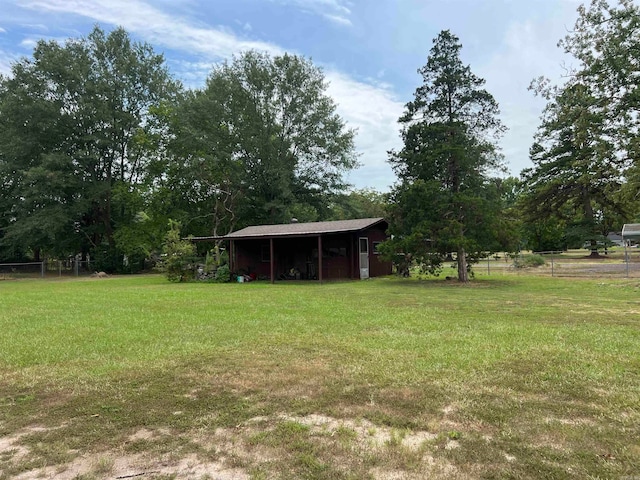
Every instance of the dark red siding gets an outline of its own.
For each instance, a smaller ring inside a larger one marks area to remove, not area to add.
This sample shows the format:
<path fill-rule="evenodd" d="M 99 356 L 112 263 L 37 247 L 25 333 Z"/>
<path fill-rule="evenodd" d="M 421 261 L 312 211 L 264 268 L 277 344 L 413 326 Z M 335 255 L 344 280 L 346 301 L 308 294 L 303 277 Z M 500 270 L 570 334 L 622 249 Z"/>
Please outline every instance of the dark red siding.
<path fill-rule="evenodd" d="M 317 277 L 317 237 L 302 237 L 300 238 L 288 238 L 274 239 L 274 265 L 276 278 L 286 274 L 292 269 L 296 269 L 303 279 Z M 236 260 L 235 265 L 236 273 L 255 273 L 262 278 L 270 276 L 269 239 L 257 239 L 255 240 L 235 240 Z"/>
<path fill-rule="evenodd" d="M 383 262 L 374 251 L 375 243 L 387 240 L 384 226 L 380 225 L 359 232 L 327 234 L 322 235 L 322 279 L 360 279 L 359 253 L 358 246 L 359 238 L 366 237 L 369 241 L 369 276 L 374 277 L 391 274 L 391 262 Z M 301 279 L 318 279 L 318 236 L 273 238 L 274 258 L 274 271 L 276 279 L 286 276 L 292 270 L 299 272 Z M 234 273 L 245 274 L 255 273 L 260 278 L 270 278 L 269 238 L 259 238 L 257 239 L 234 240 Z"/>

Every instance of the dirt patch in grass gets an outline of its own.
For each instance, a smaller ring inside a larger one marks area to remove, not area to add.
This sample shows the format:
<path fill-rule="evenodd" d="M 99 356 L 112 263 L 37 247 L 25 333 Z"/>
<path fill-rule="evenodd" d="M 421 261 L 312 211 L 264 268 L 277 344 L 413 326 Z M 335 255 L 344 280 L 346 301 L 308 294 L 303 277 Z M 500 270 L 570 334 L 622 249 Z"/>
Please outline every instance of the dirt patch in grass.
<path fill-rule="evenodd" d="M 155 459 L 142 455 L 121 455 L 111 452 L 101 454 L 84 455 L 67 464 L 38 468 L 19 474 L 13 478 L 17 480 L 36 480 L 44 478 L 54 478 L 58 480 L 93 479 L 113 478 L 117 479 L 134 478 L 170 478 L 178 480 L 213 478 L 220 480 L 249 480 L 249 475 L 240 469 L 228 468 L 221 463 L 204 461 L 192 454 L 178 460 L 169 458 L 161 459 Z"/>
<path fill-rule="evenodd" d="M 214 478 L 221 480 L 242 480 L 252 478 L 352 478 L 371 478 L 383 480 L 425 478 L 444 479 L 456 475 L 457 468 L 445 459 L 434 456 L 433 452 L 439 449 L 439 435 L 433 432 L 400 430 L 378 425 L 363 419 L 339 419 L 319 414 L 300 416 L 283 414 L 254 417 L 232 428 L 201 429 L 178 433 L 165 429 L 141 428 L 126 437 L 125 442 L 116 448 L 94 452 L 69 451 L 70 461 L 56 462 L 39 457 L 29 443 L 22 444 L 20 439 L 33 434 L 33 428 L 25 429 L 10 436 L 0 437 L 0 446 L 2 452 L 0 478 L 11 478 L 19 480 L 33 480 L 41 478 L 55 478 L 61 480 L 111 478 L 168 478 L 181 479 Z M 160 455 L 154 452 L 154 443 L 164 441 L 170 436 L 179 436 L 183 441 L 198 446 L 194 452 L 167 452 Z M 131 453 L 131 446 L 145 441 L 145 452 Z M 446 441 L 445 450 L 461 447 L 456 441 Z M 38 429 L 39 433 L 45 433 L 45 429 Z"/>

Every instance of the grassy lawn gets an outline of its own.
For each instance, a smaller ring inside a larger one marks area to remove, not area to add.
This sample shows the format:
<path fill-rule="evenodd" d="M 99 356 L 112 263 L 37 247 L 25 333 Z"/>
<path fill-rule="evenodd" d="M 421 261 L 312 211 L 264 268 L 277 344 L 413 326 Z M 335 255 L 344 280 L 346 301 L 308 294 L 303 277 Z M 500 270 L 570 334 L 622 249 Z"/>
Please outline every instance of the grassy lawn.
<path fill-rule="evenodd" d="M 282 479 L 615 478 L 640 479 L 640 284 L 637 279 L 566 279 L 503 275 L 481 277 L 468 287 L 453 282 L 388 279 L 318 285 L 314 283 L 170 284 L 158 276 L 116 277 L 105 279 L 0 281 L 0 478 L 161 478 Z"/>

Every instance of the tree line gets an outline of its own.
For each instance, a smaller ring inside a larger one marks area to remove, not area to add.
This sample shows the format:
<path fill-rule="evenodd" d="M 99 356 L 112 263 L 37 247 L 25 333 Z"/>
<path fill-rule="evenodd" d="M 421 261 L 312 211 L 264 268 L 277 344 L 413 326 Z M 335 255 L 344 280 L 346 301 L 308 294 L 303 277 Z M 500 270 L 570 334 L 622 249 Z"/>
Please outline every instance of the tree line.
<path fill-rule="evenodd" d="M 13 63 L 10 74 L 0 80 L 0 261 L 89 256 L 102 271 L 135 270 L 160 251 L 170 225 L 180 225 L 182 235 L 221 235 L 251 224 L 276 223 L 385 216 L 390 221 L 392 238 L 382 247 L 388 258 L 401 258 L 436 274 L 447 260 L 456 261 L 459 281 L 468 281 L 472 264 L 490 251 L 557 250 L 589 243 L 595 255 L 605 233 L 640 217 L 640 178 L 638 114 L 640 54 L 638 7 L 630 0 L 596 0 L 580 7 L 576 27 L 558 44 L 578 62 L 557 85 L 544 78 L 536 79 L 530 88 L 547 101 L 530 154 L 533 166 L 516 178 L 507 176 L 499 141 L 506 128 L 499 120 L 499 106 L 480 78 L 461 59 L 462 45 L 458 37 L 446 29 L 435 38 L 426 63 L 419 71 L 423 81 L 399 120 L 403 147 L 388 156 L 398 180 L 389 193 L 349 189 L 344 175 L 358 165 L 353 131 L 337 113 L 321 69 L 305 58 L 289 54 L 273 57 L 251 50 L 213 67 L 202 89 L 186 89 L 172 77 L 163 58 L 146 43 L 134 42 L 121 27 L 108 33 L 97 27 L 86 37 L 65 42 L 39 41 L 31 56 Z"/>
<path fill-rule="evenodd" d="M 326 84 L 321 70 L 304 58 L 287 54 L 273 58 L 258 52 L 247 52 L 213 68 L 203 89 L 186 90 L 170 74 L 163 59 L 149 44 L 134 42 L 121 27 L 107 34 L 97 26 L 86 38 L 57 42 L 39 41 L 31 56 L 13 64 L 10 75 L 0 79 L 0 260 L 14 260 L 89 255 L 98 268 L 111 271 L 123 269 L 125 265 L 139 265 L 160 249 L 170 220 L 181 223 L 184 235 L 222 235 L 251 223 L 280 223 L 295 217 L 302 221 L 328 219 L 357 204 L 357 196 L 368 197 L 366 191 L 345 195 L 344 173 L 357 166 L 353 132 L 337 114 L 335 102 L 326 94 Z"/>

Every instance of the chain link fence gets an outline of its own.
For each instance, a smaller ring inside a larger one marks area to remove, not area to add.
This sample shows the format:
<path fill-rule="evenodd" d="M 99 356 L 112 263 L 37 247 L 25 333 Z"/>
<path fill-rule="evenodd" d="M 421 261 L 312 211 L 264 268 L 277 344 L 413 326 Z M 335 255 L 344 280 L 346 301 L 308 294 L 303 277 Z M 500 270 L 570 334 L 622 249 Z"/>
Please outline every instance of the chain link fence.
<path fill-rule="evenodd" d="M 640 278 L 640 248 L 630 247 L 626 251 L 621 247 L 615 247 L 596 257 L 591 256 L 587 250 L 575 250 L 563 252 L 557 251 L 511 254 L 502 252 L 490 255 L 473 266 L 474 272 L 479 275 L 539 275 L 557 277 L 600 277 L 623 278 Z M 43 262 L 30 262 L 0 263 L 0 280 L 28 278 L 74 277 L 89 276 L 94 274 L 91 262 L 70 258 L 65 260 L 49 259 Z M 200 277 L 205 275 L 198 271 Z"/>
<path fill-rule="evenodd" d="M 587 250 L 554 251 L 512 254 L 506 253 L 500 253 L 487 257 L 474 266 L 474 270 L 477 274 L 492 275 L 520 274 L 525 275 L 546 275 L 556 277 L 600 277 L 623 278 L 640 278 L 640 248 L 629 248 L 625 251 L 623 247 L 614 247 L 593 257 Z"/>
<path fill-rule="evenodd" d="M 42 278 L 60 276 L 58 277 L 88 276 L 94 273 L 90 261 L 83 261 L 72 258 L 66 260 L 50 259 L 39 262 L 24 262 L 0 263 L 0 279 Z"/>
<path fill-rule="evenodd" d="M 0 279 L 36 278 L 45 276 L 45 266 L 44 262 L 14 262 L 10 263 L 4 263 L 0 264 Z"/>

